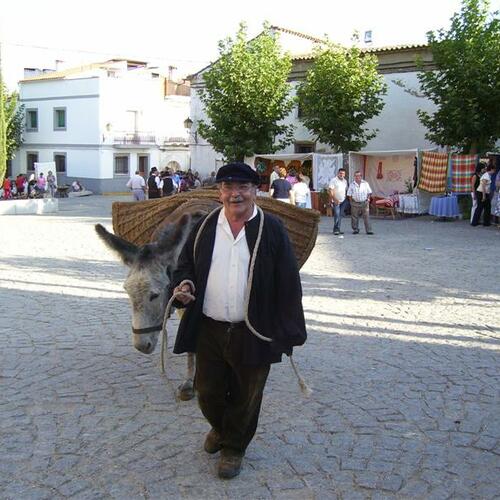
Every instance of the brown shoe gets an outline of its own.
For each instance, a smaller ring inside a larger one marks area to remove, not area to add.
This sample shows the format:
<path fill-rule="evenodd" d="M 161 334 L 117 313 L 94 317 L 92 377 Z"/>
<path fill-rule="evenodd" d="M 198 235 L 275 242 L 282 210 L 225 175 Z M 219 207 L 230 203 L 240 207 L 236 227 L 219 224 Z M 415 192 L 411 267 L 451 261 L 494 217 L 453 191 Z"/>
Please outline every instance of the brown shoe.
<path fill-rule="evenodd" d="M 222 448 L 221 443 L 221 438 L 218 432 L 212 428 L 206 436 L 204 444 L 204 449 L 207 453 L 212 454 L 217 453 Z"/>
<path fill-rule="evenodd" d="M 219 478 L 226 479 L 230 479 L 237 476 L 240 473 L 242 460 L 244 453 L 229 449 L 222 448 L 221 457 L 218 464 L 218 474 Z"/>

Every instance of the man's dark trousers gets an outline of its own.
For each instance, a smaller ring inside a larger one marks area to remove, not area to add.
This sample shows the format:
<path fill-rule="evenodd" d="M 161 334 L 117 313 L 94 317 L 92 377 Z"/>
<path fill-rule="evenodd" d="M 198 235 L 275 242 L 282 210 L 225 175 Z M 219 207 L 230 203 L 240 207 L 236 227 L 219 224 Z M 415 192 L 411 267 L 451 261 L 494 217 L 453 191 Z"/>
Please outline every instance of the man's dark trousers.
<path fill-rule="evenodd" d="M 216 321 L 203 316 L 197 341 L 195 387 L 198 393 L 198 402 L 205 417 L 222 438 L 221 447 L 243 453 L 254 436 L 257 426 L 264 388 L 270 368 L 270 364 L 256 365 L 242 365 L 243 345 L 242 336 L 251 335 L 244 323 L 234 324 Z"/>
<path fill-rule="evenodd" d="M 334 221 L 334 225 L 333 232 L 340 232 L 341 224 L 341 220 L 344 215 L 345 207 L 347 203 L 347 197 L 344 201 L 337 205 L 333 203 L 332 205 L 333 211 Z"/>

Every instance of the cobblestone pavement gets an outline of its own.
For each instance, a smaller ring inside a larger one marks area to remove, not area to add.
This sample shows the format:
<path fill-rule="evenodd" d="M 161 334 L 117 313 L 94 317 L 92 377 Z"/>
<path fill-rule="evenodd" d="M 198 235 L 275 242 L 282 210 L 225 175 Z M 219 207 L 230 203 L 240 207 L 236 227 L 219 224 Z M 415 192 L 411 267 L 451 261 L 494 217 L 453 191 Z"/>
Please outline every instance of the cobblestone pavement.
<path fill-rule="evenodd" d="M 158 374 L 158 353 L 148 357 L 132 349 L 129 306 L 121 285 L 126 272 L 94 235 L 93 224 L 99 221 L 109 227 L 111 198 L 96 196 L 84 199 L 60 200 L 60 213 L 46 216 L 0 216 L 0 497 L 4 499 L 113 498 L 281 498 L 285 499 L 334 498 L 499 498 L 500 415 L 499 398 L 500 280 L 498 258 L 500 235 L 498 228 L 472 228 L 465 222 L 434 222 L 429 217 L 374 221 L 375 236 L 358 235 L 332 236 L 330 219 L 323 219 L 315 251 L 302 271 L 309 339 L 295 358 L 315 393 L 307 400 L 299 393 L 288 361 L 273 367 L 265 393 L 260 428 L 248 451 L 240 477 L 224 482 L 215 477 L 216 458 L 202 452 L 202 440 L 208 428 L 194 401 L 177 403 L 173 393 L 183 374 L 185 357 L 169 357 L 169 381 Z"/>

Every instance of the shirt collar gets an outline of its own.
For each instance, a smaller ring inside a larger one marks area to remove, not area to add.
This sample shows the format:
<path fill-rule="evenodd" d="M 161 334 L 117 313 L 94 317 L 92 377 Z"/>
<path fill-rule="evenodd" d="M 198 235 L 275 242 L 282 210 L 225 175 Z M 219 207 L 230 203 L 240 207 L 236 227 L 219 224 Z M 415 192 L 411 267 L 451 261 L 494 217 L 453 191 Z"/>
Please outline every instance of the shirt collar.
<path fill-rule="evenodd" d="M 219 214 L 217 224 L 221 226 L 224 231 L 233 238 L 232 232 L 228 221 L 223 207 Z M 251 220 L 257 216 L 257 207 L 254 202 L 253 211 L 251 217 L 247 221 L 247 222 Z M 239 241 L 245 233 L 245 228 L 244 226 L 238 235 L 235 241 Z"/>

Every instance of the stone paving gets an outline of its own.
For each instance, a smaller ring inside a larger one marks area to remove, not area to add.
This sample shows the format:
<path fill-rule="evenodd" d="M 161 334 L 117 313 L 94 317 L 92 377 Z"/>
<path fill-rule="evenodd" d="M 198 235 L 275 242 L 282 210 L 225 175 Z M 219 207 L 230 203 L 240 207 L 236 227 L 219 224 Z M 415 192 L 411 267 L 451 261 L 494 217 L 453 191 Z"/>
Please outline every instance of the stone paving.
<path fill-rule="evenodd" d="M 147 357 L 132 349 L 129 306 L 121 285 L 126 271 L 102 245 L 92 230 L 97 221 L 110 227 L 111 198 L 95 196 L 84 199 L 60 200 L 60 213 L 43 216 L 2 216 L 0 224 L 0 499 L 194 498 L 308 499 L 339 498 L 499 498 L 500 438 L 499 377 L 500 314 L 499 229 L 471 228 L 465 221 L 434 223 L 430 217 L 374 221 L 375 236 L 345 234 L 344 239 L 331 235 L 332 220 L 323 218 L 316 247 L 302 271 L 309 341 L 294 357 L 315 393 L 308 400 L 299 392 L 288 361 L 273 367 L 266 389 L 258 434 L 248 450 L 240 477 L 224 482 L 215 477 L 216 458 L 201 451 L 207 426 L 194 401 L 176 402 L 174 392 L 184 373 L 185 357 L 168 357 L 168 380 L 159 374 L 157 353 Z"/>

